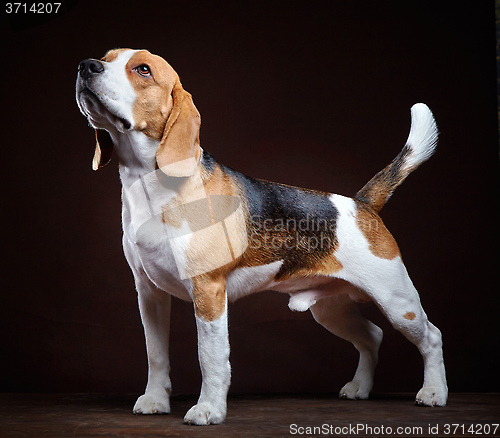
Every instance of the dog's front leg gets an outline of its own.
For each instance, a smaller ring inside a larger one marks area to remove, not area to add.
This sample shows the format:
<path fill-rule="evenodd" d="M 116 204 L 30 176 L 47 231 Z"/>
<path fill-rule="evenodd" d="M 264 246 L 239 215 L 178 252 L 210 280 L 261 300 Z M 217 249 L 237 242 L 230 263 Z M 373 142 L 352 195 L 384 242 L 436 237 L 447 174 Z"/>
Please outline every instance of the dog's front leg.
<path fill-rule="evenodd" d="M 162 414 L 171 412 L 169 398 L 171 390 L 169 355 L 169 340 L 171 296 L 167 293 L 158 289 L 146 279 L 136 275 L 136 282 L 138 294 L 139 307 L 145 335 L 148 360 L 148 379 L 145 393 L 139 397 L 133 409 L 134 414 Z"/>
<path fill-rule="evenodd" d="M 230 382 L 229 348 L 227 314 L 227 300 L 225 288 L 225 280 L 202 277 L 196 277 L 193 281 L 193 298 L 196 320 L 198 339 L 198 354 L 202 377 L 202 383 L 200 395 L 197 404 L 190 409 L 185 416 L 184 421 L 189 424 L 199 425 L 220 424 L 225 420 L 227 408 L 227 394 Z"/>

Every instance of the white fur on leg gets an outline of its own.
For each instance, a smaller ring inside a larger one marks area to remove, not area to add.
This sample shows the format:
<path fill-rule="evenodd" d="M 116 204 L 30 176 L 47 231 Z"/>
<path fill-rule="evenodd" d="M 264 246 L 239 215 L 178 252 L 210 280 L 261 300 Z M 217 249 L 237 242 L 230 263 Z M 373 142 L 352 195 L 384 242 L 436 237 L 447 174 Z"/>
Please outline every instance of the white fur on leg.
<path fill-rule="evenodd" d="M 198 353 L 202 376 L 202 385 L 198 403 L 189 410 L 183 420 L 188 424 L 197 425 L 219 424 L 225 421 L 227 408 L 227 394 L 230 382 L 229 345 L 227 319 L 227 303 L 226 308 L 221 318 L 212 321 L 208 321 L 196 316 L 198 339 Z"/>
<path fill-rule="evenodd" d="M 392 260 L 382 259 L 374 255 L 370 250 L 368 242 L 355 222 L 356 210 L 353 200 L 336 195 L 331 195 L 332 201 L 341 213 L 337 225 L 337 233 L 339 245 L 335 255 L 345 268 L 340 272 L 343 279 L 364 290 L 383 312 L 395 329 L 399 331 L 419 349 L 424 361 L 424 385 L 417 395 L 416 402 L 421 405 L 434 406 L 445 405 L 448 392 L 442 352 L 441 336 L 438 330 L 429 322 L 420 302 L 419 296 L 400 257 L 396 257 Z M 432 117 L 425 108 L 419 108 L 424 110 L 424 125 L 429 126 L 428 133 L 422 138 L 428 143 L 432 143 L 434 128 L 431 122 Z M 415 137 L 410 133 L 410 139 Z"/>
<path fill-rule="evenodd" d="M 136 275 L 136 283 L 139 294 L 138 299 L 140 312 L 145 334 L 148 359 L 148 380 L 145 393 L 137 399 L 133 409 L 134 414 L 166 414 L 170 413 L 169 397 L 171 392 L 171 383 L 169 375 L 170 368 L 169 361 L 169 329 L 171 302 L 171 296 L 163 291 L 159 291 L 152 287 L 149 282 L 140 275 Z"/>
<path fill-rule="evenodd" d="M 337 295 L 320 300 L 310 309 L 316 321 L 334 334 L 353 343 L 360 354 L 358 366 L 354 378 L 341 389 L 339 397 L 349 399 L 367 399 L 373 385 L 373 377 L 378 358 L 378 350 L 383 338 L 382 330 L 364 317 L 360 312 L 357 304 L 350 299 L 350 295 L 354 293 L 352 285 L 346 285 L 343 289 L 339 289 Z"/>
<path fill-rule="evenodd" d="M 379 327 L 367 320 L 364 325 L 366 333 L 370 335 L 367 339 L 371 338 L 371 342 L 364 344 L 358 341 L 354 344 L 360 353 L 359 363 L 355 374 L 352 381 L 346 384 L 341 390 L 339 394 L 340 398 L 351 399 L 368 399 L 373 385 L 373 376 L 378 360 L 378 350 L 383 338 L 383 332 Z"/>
<path fill-rule="evenodd" d="M 448 392 L 442 349 L 442 344 L 441 333 L 438 328 L 429 322 L 427 322 L 428 326 L 428 346 L 420 346 L 419 348 L 424 358 L 424 382 L 423 387 L 418 393 L 416 397 L 416 404 L 424 406 L 445 406 L 447 402 Z"/>

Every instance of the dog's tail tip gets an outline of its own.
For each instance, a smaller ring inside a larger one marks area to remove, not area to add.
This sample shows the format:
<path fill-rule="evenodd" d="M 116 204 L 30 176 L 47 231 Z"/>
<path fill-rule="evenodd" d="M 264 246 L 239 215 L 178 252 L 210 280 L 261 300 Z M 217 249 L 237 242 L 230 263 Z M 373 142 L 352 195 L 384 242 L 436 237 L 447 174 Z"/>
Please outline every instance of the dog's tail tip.
<path fill-rule="evenodd" d="M 430 158 L 433 154 L 437 144 L 439 133 L 433 114 L 427 105 L 423 103 L 417 103 L 411 107 L 411 126 L 409 135 L 405 146 L 412 151 L 407 156 L 404 165 L 406 170 L 410 172 L 414 170 L 421 164 Z"/>
<path fill-rule="evenodd" d="M 356 195 L 357 199 L 368 204 L 377 212 L 381 209 L 392 195 L 395 189 L 405 180 L 408 175 L 424 162 L 431 157 L 435 150 L 438 138 L 438 129 L 432 113 L 428 106 L 422 103 L 417 103 L 411 107 L 411 126 L 408 138 L 404 147 L 398 156 L 385 168 L 373 177 Z"/>

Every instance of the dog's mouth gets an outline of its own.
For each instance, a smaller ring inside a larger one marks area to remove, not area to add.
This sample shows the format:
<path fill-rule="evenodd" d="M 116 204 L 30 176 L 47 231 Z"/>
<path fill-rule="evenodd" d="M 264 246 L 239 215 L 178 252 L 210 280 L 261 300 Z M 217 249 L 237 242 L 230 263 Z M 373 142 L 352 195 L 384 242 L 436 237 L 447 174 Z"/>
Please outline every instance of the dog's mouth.
<path fill-rule="evenodd" d="M 116 114 L 105 105 L 96 93 L 86 86 L 84 86 L 79 90 L 77 99 L 78 105 L 82 113 L 89 121 L 92 126 L 96 128 L 106 129 L 111 124 L 120 132 L 124 133 L 132 128 L 132 123 L 127 119 Z"/>
<path fill-rule="evenodd" d="M 118 120 L 122 125 L 124 130 L 129 130 L 131 127 L 131 123 L 127 120 L 123 118 L 118 118 Z"/>

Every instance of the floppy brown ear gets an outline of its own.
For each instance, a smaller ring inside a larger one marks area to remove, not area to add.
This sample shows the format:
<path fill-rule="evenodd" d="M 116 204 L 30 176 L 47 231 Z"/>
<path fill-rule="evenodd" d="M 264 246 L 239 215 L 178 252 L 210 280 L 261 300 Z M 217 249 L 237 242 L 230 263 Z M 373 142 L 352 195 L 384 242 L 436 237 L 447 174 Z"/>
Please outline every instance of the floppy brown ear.
<path fill-rule="evenodd" d="M 97 170 L 108 164 L 111 159 L 113 149 L 113 145 L 111 137 L 107 131 L 100 129 L 95 129 L 96 140 L 96 144 L 95 153 L 93 158 L 92 165 L 93 170 Z"/>
<path fill-rule="evenodd" d="M 173 105 L 170 115 L 167 121 L 161 141 L 156 153 L 156 159 L 158 167 L 164 173 L 169 176 L 182 177 L 190 176 L 194 174 L 201 153 L 200 149 L 199 134 L 201 122 L 201 117 L 193 102 L 191 95 L 183 89 L 181 84 L 178 80 L 172 91 Z"/>

